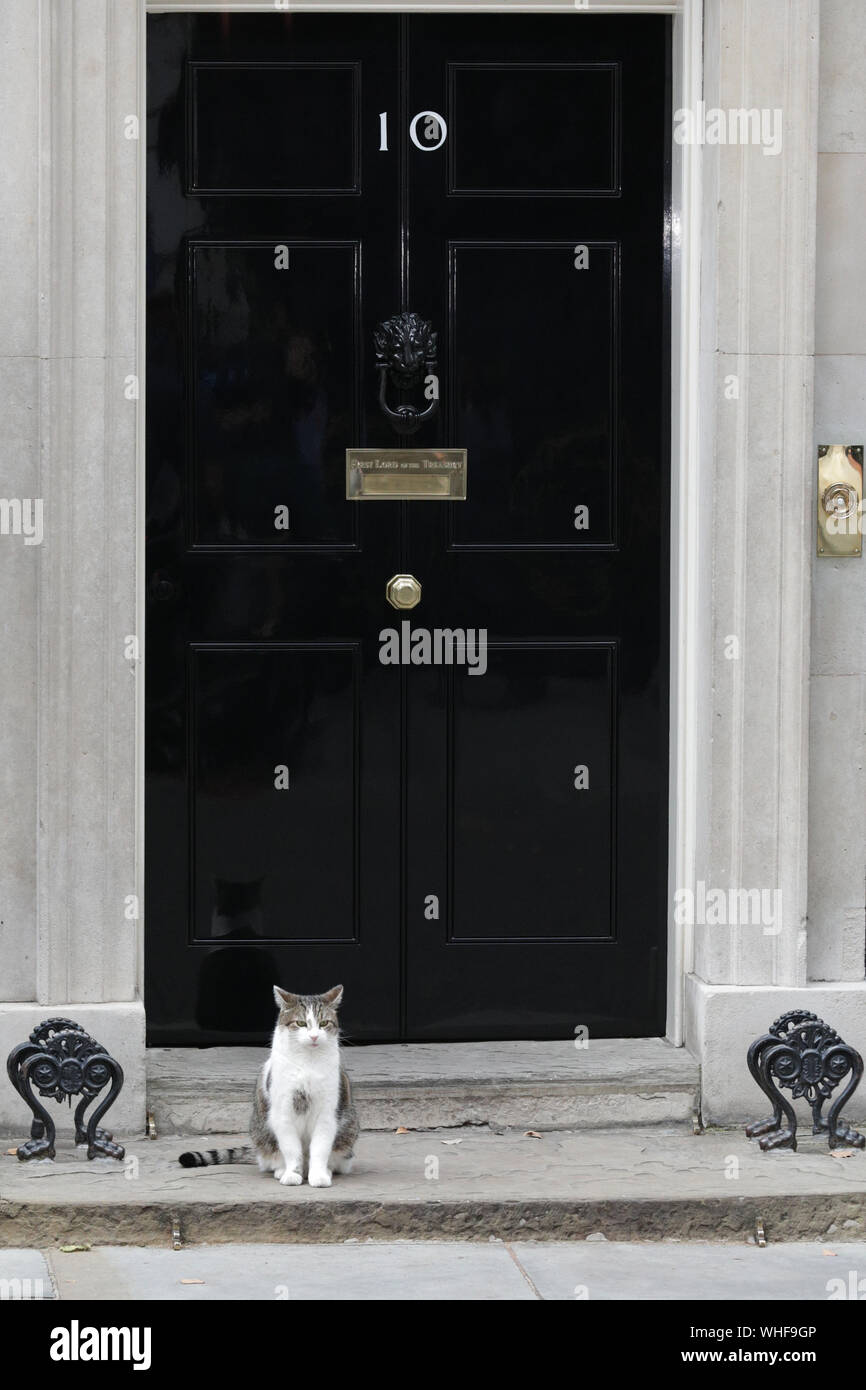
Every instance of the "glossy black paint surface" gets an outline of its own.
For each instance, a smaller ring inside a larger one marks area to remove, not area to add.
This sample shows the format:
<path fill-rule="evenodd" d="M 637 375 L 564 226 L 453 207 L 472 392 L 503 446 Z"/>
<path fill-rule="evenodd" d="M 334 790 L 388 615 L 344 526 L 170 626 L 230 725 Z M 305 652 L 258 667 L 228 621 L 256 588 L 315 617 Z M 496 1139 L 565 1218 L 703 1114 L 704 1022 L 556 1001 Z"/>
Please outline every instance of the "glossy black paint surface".
<path fill-rule="evenodd" d="M 595 1035 L 642 1035 L 662 1031 L 667 814 L 668 378 L 666 219 L 669 22 L 660 17 L 278 15 L 149 17 L 146 1001 L 152 1043 L 247 1042 L 264 1038 L 273 1017 L 271 983 L 307 992 L 345 983 L 344 1029 L 351 1040 L 567 1037 L 582 1023 Z M 373 327 L 399 310 L 415 310 L 439 333 L 440 413 L 410 438 L 398 437 L 378 406 Z M 467 447 L 469 500 L 455 503 L 346 501 L 344 452 L 347 446 Z M 486 674 L 459 667 L 381 665 L 379 632 L 409 619 L 413 627 L 487 629 Z M 413 572 L 424 586 L 420 607 L 401 615 L 385 604 L 385 582 L 397 571 Z M 440 112 L 448 134 L 425 119 L 408 128 L 417 112 Z M 589 788 L 575 789 L 575 768 L 589 767 Z M 574 528 L 578 506 L 589 507 L 589 529 Z"/>

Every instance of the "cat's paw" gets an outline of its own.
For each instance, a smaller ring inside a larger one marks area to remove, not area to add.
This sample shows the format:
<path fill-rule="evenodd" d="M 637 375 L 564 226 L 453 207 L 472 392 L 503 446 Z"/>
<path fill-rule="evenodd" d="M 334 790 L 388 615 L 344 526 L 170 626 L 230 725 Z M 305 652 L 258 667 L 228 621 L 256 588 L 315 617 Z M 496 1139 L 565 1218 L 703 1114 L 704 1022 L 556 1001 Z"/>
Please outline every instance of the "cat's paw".
<path fill-rule="evenodd" d="M 301 1185 L 303 1180 L 301 1173 L 295 1170 L 278 1170 L 275 1174 L 282 1185 Z"/>
<path fill-rule="evenodd" d="M 329 1187 L 332 1182 L 332 1176 L 330 1170 L 324 1169 L 311 1171 L 308 1179 L 310 1187 Z"/>

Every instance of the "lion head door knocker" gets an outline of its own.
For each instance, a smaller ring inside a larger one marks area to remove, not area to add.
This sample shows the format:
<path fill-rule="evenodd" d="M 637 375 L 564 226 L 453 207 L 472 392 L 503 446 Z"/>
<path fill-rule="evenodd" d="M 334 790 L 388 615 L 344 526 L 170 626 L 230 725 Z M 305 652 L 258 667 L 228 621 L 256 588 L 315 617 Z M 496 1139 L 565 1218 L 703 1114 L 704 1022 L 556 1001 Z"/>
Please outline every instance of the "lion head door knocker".
<path fill-rule="evenodd" d="M 414 313 L 404 312 L 379 324 L 374 333 L 377 369 L 379 376 L 379 402 L 383 413 L 398 434 L 413 434 L 422 423 L 435 417 L 438 411 L 437 334 L 432 331 L 432 325 Z M 388 383 L 398 390 L 407 390 L 417 386 L 423 377 L 429 389 L 435 392 L 425 409 L 421 409 L 409 404 L 401 404 L 392 409 L 387 402 Z M 431 384 L 426 381 L 429 377 L 435 378 Z"/>

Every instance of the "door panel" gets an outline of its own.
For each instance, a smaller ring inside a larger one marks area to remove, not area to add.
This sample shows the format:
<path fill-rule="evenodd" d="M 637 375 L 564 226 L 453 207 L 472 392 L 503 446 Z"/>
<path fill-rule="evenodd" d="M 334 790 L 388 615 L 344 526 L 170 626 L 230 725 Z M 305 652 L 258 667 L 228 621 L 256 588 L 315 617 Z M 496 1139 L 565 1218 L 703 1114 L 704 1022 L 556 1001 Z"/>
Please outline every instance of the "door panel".
<path fill-rule="evenodd" d="M 408 520 L 413 571 L 424 585 L 424 625 L 487 629 L 491 672 L 482 678 L 458 667 L 444 684 L 410 672 L 409 683 L 426 691 L 423 717 L 410 714 L 407 928 L 408 1010 L 417 1037 L 564 1037 L 584 1023 L 596 1034 L 636 1034 L 662 1031 L 667 797 L 667 456 L 666 140 L 668 24 L 660 16 L 573 23 L 574 16 L 426 17 L 410 24 L 410 108 L 440 111 L 450 132 L 443 148 L 410 152 L 408 204 L 414 233 L 409 298 L 420 306 L 449 303 L 448 386 L 443 444 L 469 446 L 469 499 L 446 510 L 414 508 Z M 423 906 L 430 895 L 441 895 L 442 920 L 426 920 Z"/>
<path fill-rule="evenodd" d="M 575 271 L 573 243 L 501 242 L 449 242 L 450 317 L 454 434 L 471 452 L 472 484 L 466 503 L 455 509 L 451 546 L 596 546 L 612 543 L 618 373 L 615 344 L 618 319 L 617 246 L 591 244 L 591 272 Z M 589 531 L 575 531 L 575 506 L 586 505 L 593 523 Z M 507 353 L 490 351 L 495 343 L 510 345 Z"/>
<path fill-rule="evenodd" d="M 616 62 L 591 64 L 543 62 L 448 62 L 449 194 L 500 196 L 506 194 L 545 196 L 618 194 L 619 139 L 619 67 Z M 465 37 L 454 31 L 454 39 L 459 42 Z"/>
<path fill-rule="evenodd" d="M 288 547 L 355 543 L 355 515 L 346 507 L 342 473 L 346 439 L 358 434 L 360 323 L 358 243 L 281 242 L 290 269 L 275 278 L 273 243 L 221 244 L 211 241 L 189 243 L 190 327 L 190 374 L 194 391 L 189 448 L 193 544 L 258 543 Z M 275 530 L 275 514 L 280 506 L 288 509 L 288 529 Z"/>
<path fill-rule="evenodd" d="M 354 943 L 358 940 L 357 859 L 359 752 L 357 736 L 360 671 L 359 646 L 331 648 L 324 644 L 270 646 L 196 646 L 191 649 L 190 695 L 192 770 L 193 941 L 208 943 L 240 930 L 245 938 L 282 942 L 327 941 Z M 321 846 L 327 843 L 344 873 L 322 875 Z M 231 921 L 233 896 L 224 884 L 250 885 L 236 913 L 243 921 Z M 282 763 L 273 764 L 274 749 L 282 750 Z"/>
<path fill-rule="evenodd" d="M 360 97 L 361 63 L 292 62 L 270 63 L 259 60 L 247 63 L 189 63 L 190 191 L 195 193 L 354 194 L 360 192 Z"/>
<path fill-rule="evenodd" d="M 153 1043 L 260 1041 L 272 1021 L 271 983 L 305 991 L 346 984 L 345 1028 L 352 1040 L 569 1037 L 578 1023 L 603 1036 L 662 1031 L 667 809 L 668 21 L 661 16 L 280 14 L 149 17 L 147 688 L 147 1011 Z M 439 413 L 414 434 L 398 436 L 380 411 L 373 343 L 375 325 L 401 311 L 417 311 L 438 332 Z M 350 446 L 467 448 L 466 502 L 346 501 L 345 450 Z M 408 630 L 468 630 L 482 643 L 483 665 L 383 665 L 383 631 Z M 384 585 L 398 571 L 417 575 L 423 598 L 409 619 L 387 607 Z"/>
<path fill-rule="evenodd" d="M 483 679 L 463 679 L 451 672 L 447 758 L 447 853 L 451 857 L 449 942 L 560 942 L 610 938 L 612 927 L 612 833 L 610 797 L 615 678 L 615 649 L 529 643 L 488 647 L 488 669 Z M 575 796 L 574 769 L 562 768 L 562 738 L 597 765 L 587 795 Z"/>
<path fill-rule="evenodd" d="M 399 169 L 377 157 L 379 103 L 397 106 L 400 22 L 340 16 L 158 16 L 149 19 L 148 343 L 147 912 L 146 995 L 152 1043 L 258 1042 L 273 1024 L 272 983 L 313 991 L 343 980 L 350 1004 L 345 1024 L 356 1038 L 397 1036 L 400 1020 L 400 824 L 400 687 L 377 660 L 384 583 L 399 563 L 399 513 L 392 507 L 359 511 L 344 500 L 345 447 L 366 441 L 377 392 L 365 371 L 377 314 L 400 298 L 400 262 L 374 245 L 378 227 L 399 224 Z"/>

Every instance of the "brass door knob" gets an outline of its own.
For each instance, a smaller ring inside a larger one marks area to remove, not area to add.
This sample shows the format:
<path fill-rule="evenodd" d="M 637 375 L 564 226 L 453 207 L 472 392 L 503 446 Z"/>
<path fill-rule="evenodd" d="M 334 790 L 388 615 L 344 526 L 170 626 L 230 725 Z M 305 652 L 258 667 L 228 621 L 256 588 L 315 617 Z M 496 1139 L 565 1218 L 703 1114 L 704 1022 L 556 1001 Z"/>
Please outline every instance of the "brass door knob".
<path fill-rule="evenodd" d="M 400 610 L 406 610 L 414 608 L 421 600 L 421 585 L 415 577 L 409 574 L 397 574 L 390 579 L 386 587 L 386 599 L 393 608 Z"/>

